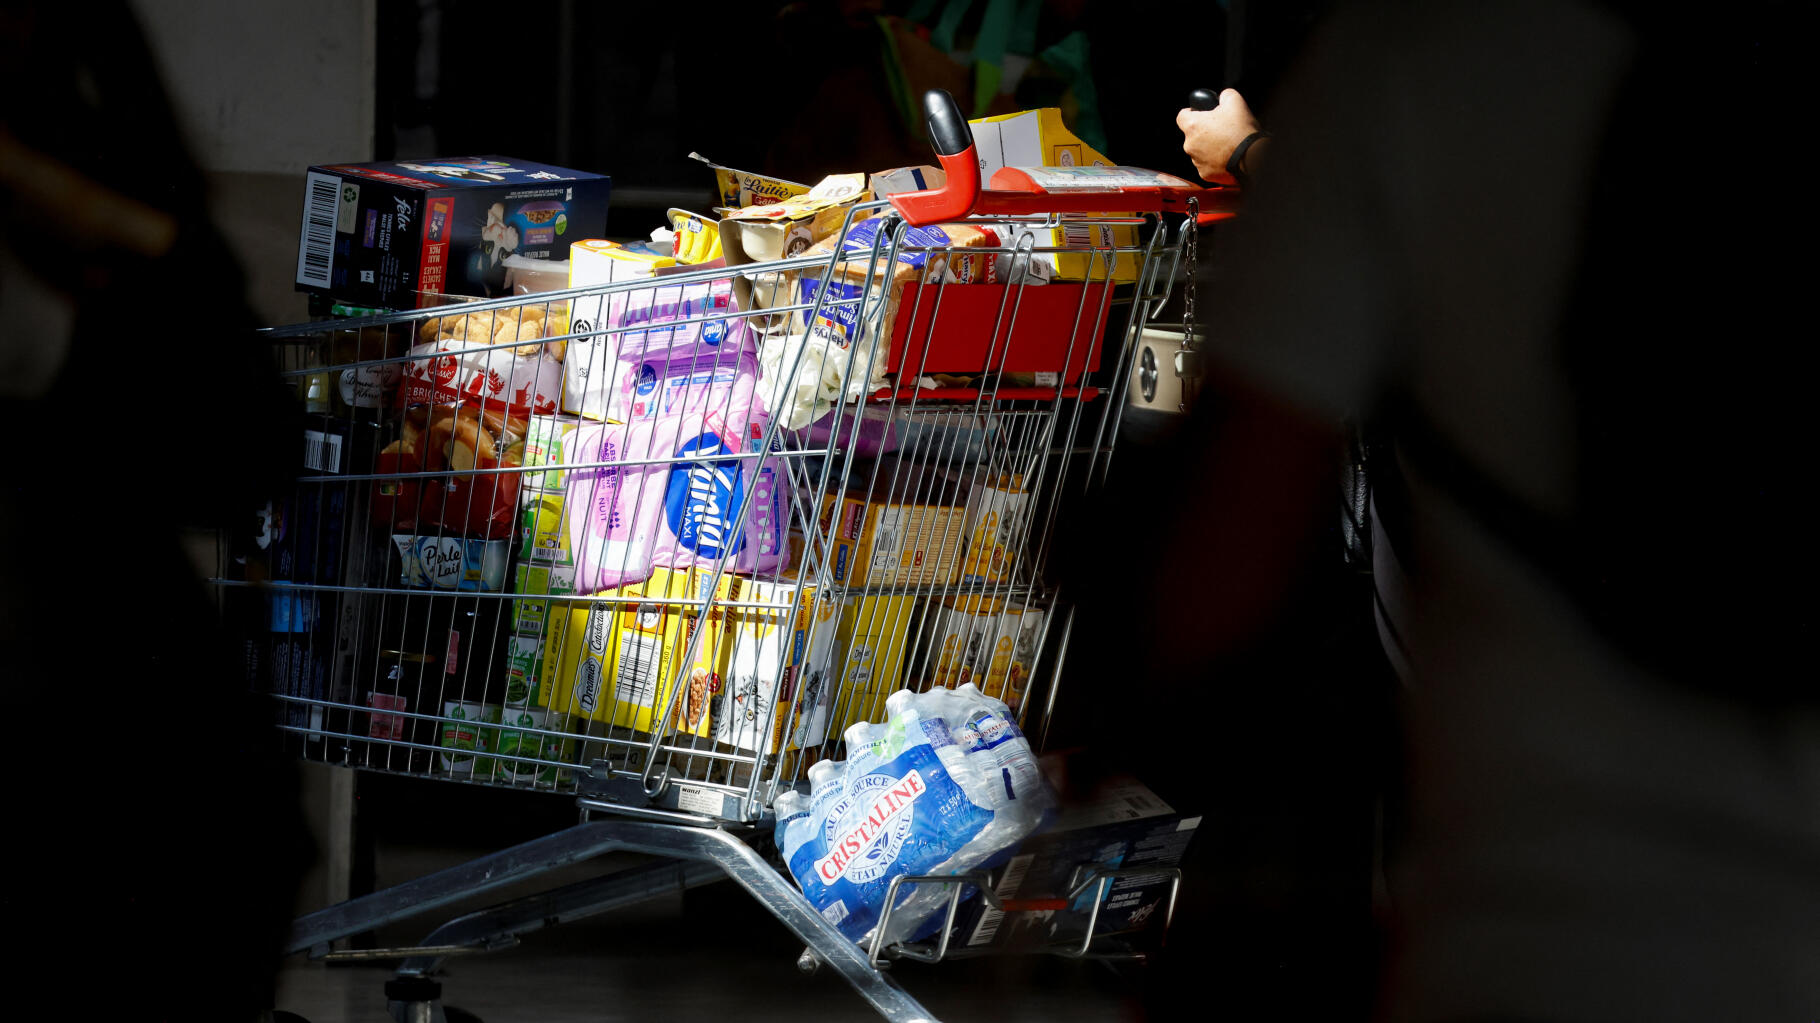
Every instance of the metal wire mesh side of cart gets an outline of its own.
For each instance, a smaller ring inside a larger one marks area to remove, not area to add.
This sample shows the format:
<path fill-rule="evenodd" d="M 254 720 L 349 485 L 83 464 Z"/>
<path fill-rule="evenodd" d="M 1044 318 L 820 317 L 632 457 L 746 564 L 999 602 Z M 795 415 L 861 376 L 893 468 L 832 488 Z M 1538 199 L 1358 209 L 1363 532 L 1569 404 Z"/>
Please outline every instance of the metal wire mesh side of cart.
<path fill-rule="evenodd" d="M 681 859 L 690 884 L 726 874 L 748 888 L 890 1019 L 927 1015 L 875 967 L 887 949 L 860 950 L 822 919 L 764 856 L 770 805 L 817 760 L 837 757 L 846 724 L 880 720 L 890 692 L 971 681 L 1012 706 L 1038 744 L 1055 701 L 1073 619 L 1046 572 L 1062 505 L 1101 478 L 1115 437 L 1135 339 L 1172 284 L 1185 231 L 1149 217 L 1002 217 L 969 222 L 990 231 L 967 245 L 908 228 L 885 203 L 857 203 L 827 250 L 771 262 L 271 330 L 313 413 L 296 494 L 222 554 L 223 607 L 246 626 L 249 673 L 273 696 L 276 722 L 300 755 L 329 764 L 576 796 L 586 814 L 576 829 L 299 920 L 291 947 L 322 954 L 335 939 L 614 849 Z M 489 947 L 564 916 L 540 901 L 448 923 L 407 959 L 402 974 L 423 977 L 453 948 Z M 673 871 L 615 875 L 560 897 L 567 913 L 678 884 Z"/>

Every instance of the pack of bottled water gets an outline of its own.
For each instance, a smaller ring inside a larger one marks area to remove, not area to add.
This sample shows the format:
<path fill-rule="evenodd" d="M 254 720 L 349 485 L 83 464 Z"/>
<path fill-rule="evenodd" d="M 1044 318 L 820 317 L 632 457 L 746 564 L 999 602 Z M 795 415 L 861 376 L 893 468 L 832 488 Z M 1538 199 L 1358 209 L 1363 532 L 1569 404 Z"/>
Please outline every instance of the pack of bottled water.
<path fill-rule="evenodd" d="M 886 702 L 887 722 L 853 724 L 845 734 L 848 761 L 821 761 L 809 768 L 810 793 L 786 792 L 775 803 L 779 843 L 790 871 L 812 904 L 849 939 L 868 944 L 881 919 L 893 878 L 958 873 L 994 865 L 1055 813 L 1056 800 L 1008 706 L 967 683 L 955 689 L 895 692 Z M 939 928 L 951 886 L 904 884 L 891 913 L 884 944 L 925 937 Z"/>

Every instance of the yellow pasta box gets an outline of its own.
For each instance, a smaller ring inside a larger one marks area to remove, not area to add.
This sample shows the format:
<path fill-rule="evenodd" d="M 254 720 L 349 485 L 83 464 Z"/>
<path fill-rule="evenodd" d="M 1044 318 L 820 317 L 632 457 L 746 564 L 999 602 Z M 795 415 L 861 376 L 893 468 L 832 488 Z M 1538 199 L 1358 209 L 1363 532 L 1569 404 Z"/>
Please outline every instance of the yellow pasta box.
<path fill-rule="evenodd" d="M 931 610 L 925 679 L 932 684 L 951 688 L 970 681 L 987 694 L 1016 707 L 1023 700 L 1041 643 L 1045 612 L 1040 608 L 1011 604 L 1001 600 L 976 596 L 965 598 L 950 598 Z"/>
<path fill-rule="evenodd" d="M 831 657 L 838 631 L 835 602 L 817 598 L 816 585 L 785 577 L 774 580 L 737 579 L 734 600 L 750 606 L 729 609 L 731 657 L 716 706 L 714 738 L 720 743 L 744 750 L 770 754 L 817 745 L 827 739 L 834 700 Z"/>
<path fill-rule="evenodd" d="M 840 730 L 844 730 L 856 721 L 884 721 L 884 700 L 901 685 L 909 629 L 913 618 L 915 598 L 908 596 L 868 596 L 847 608 L 841 617 L 837 645 L 843 653 L 843 679 L 837 707 L 841 712 Z"/>
<path fill-rule="evenodd" d="M 989 183 L 994 172 L 1005 167 L 1113 166 L 1112 162 L 1066 129 L 1059 108 L 1041 108 L 969 121 L 981 166 L 982 183 Z M 1036 247 L 1084 248 L 1090 246 L 1137 247 L 1138 235 L 1136 226 L 1094 226 L 1067 223 L 1070 217 L 1064 214 L 1061 227 L 1023 229 L 1034 236 Z M 1107 255 L 1082 252 L 1066 252 L 1039 256 L 1061 280 L 1107 280 Z M 1138 253 L 1121 253 L 1115 259 L 1109 279 L 1124 282 L 1136 281 L 1139 259 Z M 1006 246 L 1015 245 L 1015 235 L 1003 240 Z"/>
<path fill-rule="evenodd" d="M 555 663 L 556 678 L 549 710 L 644 733 L 663 729 L 706 737 L 710 735 L 709 701 L 725 670 L 727 650 L 724 615 L 712 614 L 688 672 L 681 671 L 691 636 L 701 623 L 699 607 L 689 601 L 729 599 L 733 577 L 697 570 L 656 569 L 648 580 L 601 593 L 620 602 L 574 601 L 546 640 L 545 663 Z M 667 703 L 680 672 L 683 685 L 667 726 L 655 718 Z"/>

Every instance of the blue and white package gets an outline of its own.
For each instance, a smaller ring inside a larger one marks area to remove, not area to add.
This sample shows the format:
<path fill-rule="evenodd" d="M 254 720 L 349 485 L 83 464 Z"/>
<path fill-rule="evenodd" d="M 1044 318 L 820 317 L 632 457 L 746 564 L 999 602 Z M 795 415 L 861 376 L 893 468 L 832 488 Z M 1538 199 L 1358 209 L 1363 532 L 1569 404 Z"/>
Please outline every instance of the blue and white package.
<path fill-rule="evenodd" d="M 755 352 L 758 338 L 732 308 L 731 281 L 720 279 L 714 281 L 643 287 L 636 290 L 612 292 L 606 298 L 606 329 L 624 332 L 607 336 L 618 338 L 616 347 L 623 358 L 644 355 L 658 356 L 666 352 L 693 355 L 718 351 Z"/>
<path fill-rule="evenodd" d="M 790 869 L 812 904 L 849 939 L 862 942 L 876 924 L 893 877 L 959 869 L 953 861 L 992 820 L 992 812 L 971 802 L 938 751 L 945 747 L 957 754 L 942 722 L 929 720 L 899 753 L 858 777 L 850 777 L 842 795 L 820 813 L 822 829 L 796 850 Z M 926 917 L 902 922 L 910 930 L 925 922 Z M 899 893 L 906 902 L 915 890 L 909 885 Z M 892 931 L 900 929 L 895 913 Z"/>

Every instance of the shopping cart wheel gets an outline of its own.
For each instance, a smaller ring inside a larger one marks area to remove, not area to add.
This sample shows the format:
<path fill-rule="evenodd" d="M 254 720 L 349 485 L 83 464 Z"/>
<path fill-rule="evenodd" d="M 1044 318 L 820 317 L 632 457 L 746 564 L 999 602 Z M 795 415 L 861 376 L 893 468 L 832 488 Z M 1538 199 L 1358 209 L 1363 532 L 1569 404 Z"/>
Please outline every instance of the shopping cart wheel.
<path fill-rule="evenodd" d="M 397 977 L 386 983 L 385 990 L 389 1013 L 397 1023 L 482 1023 L 481 1017 L 462 1009 L 441 1004 L 441 986 L 439 982 L 422 977 Z"/>

